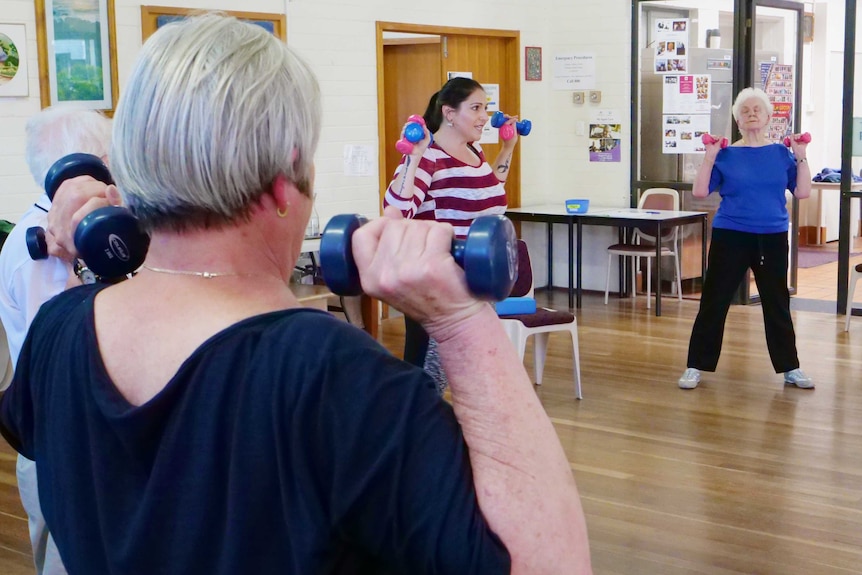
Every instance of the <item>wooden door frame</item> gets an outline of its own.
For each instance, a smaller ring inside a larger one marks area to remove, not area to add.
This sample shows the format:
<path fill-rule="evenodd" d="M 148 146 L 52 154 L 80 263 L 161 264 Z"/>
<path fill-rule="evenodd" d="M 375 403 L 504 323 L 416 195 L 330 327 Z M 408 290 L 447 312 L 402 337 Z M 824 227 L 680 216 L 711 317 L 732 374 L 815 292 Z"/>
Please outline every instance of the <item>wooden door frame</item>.
<path fill-rule="evenodd" d="M 516 40 L 507 48 L 507 75 L 512 78 L 520 78 L 520 32 L 516 30 L 486 29 L 425 25 L 380 21 L 376 21 L 378 115 L 378 134 L 379 194 L 381 198 L 389 183 L 389 175 L 386 169 L 386 151 L 385 130 L 384 41 L 384 32 L 392 32 L 422 34 L 444 36 L 448 35 L 471 36 L 490 38 L 512 39 Z M 518 81 L 515 86 L 511 105 L 512 109 L 521 110 L 520 99 L 521 85 Z M 516 197 L 510 197 L 509 207 L 520 207 L 521 186 L 519 181 Z M 382 213 L 382 201 L 379 206 Z"/>

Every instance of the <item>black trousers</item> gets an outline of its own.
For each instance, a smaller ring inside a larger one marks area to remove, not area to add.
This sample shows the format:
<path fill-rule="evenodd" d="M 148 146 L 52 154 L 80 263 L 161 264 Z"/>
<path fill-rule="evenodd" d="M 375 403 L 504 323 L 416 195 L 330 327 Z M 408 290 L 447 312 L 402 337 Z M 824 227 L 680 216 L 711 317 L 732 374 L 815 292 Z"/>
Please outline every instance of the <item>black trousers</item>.
<path fill-rule="evenodd" d="M 423 369 L 429 343 L 429 336 L 422 326 L 418 323 L 405 315 L 405 337 L 404 360 Z"/>
<path fill-rule="evenodd" d="M 699 310 L 692 332 L 689 347 L 687 366 L 704 371 L 715 371 L 720 356 L 727 314 L 735 292 L 743 279 L 748 268 L 752 270 L 761 300 L 768 350 L 776 373 L 786 372 L 799 367 L 794 331 L 790 310 L 790 299 L 787 285 L 788 233 L 756 234 L 723 229 L 713 229 L 707 269 Z"/>

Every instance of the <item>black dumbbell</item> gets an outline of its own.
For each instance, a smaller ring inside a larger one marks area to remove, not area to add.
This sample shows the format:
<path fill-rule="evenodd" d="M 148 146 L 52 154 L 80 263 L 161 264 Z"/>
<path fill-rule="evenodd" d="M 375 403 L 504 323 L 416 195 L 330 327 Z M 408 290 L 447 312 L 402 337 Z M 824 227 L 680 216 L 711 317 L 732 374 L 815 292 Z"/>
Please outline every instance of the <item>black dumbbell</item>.
<path fill-rule="evenodd" d="M 504 113 L 500 111 L 496 111 L 492 116 L 490 122 L 492 127 L 500 129 L 500 137 L 505 140 L 511 139 L 514 135 L 514 130 L 511 126 L 506 124 L 506 118 Z M 525 119 L 515 123 L 515 128 L 520 136 L 527 136 L 531 131 L 532 125 L 531 121 Z"/>
<path fill-rule="evenodd" d="M 455 260 L 464 270 L 469 289 L 477 297 L 498 302 L 509 296 L 517 276 L 518 266 L 515 231 L 511 221 L 503 216 L 482 216 L 475 219 L 468 231 L 466 239 L 454 239 L 452 245 L 452 254 Z M 343 214 L 332 217 L 322 234 L 320 248 L 320 262 L 322 274 L 327 286 L 337 295 L 359 295 L 361 291 L 360 279 L 352 250 L 352 234 L 368 220 L 356 214 Z"/>
<path fill-rule="evenodd" d="M 140 227 L 137 219 L 128 209 L 116 206 L 107 206 L 95 210 L 83 218 L 75 230 L 74 241 L 77 250 L 89 269 L 98 276 L 106 280 L 114 280 L 133 272 L 142 265 L 148 249 L 150 238 Z M 52 202 L 57 190 L 64 180 L 83 175 L 88 175 L 106 184 L 114 183 L 108 168 L 99 157 L 89 154 L 76 153 L 65 156 L 53 164 L 46 175 L 45 190 Z M 48 257 L 44 228 L 32 227 L 26 231 L 26 241 L 30 257 L 35 260 L 43 259 Z"/>

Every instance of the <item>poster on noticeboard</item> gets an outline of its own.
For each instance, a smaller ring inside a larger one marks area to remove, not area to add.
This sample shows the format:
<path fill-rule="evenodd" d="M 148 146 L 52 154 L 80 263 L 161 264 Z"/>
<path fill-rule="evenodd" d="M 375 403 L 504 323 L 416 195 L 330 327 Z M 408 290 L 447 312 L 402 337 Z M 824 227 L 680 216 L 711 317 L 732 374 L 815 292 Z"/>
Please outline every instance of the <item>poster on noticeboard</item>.
<path fill-rule="evenodd" d="M 795 95 L 794 70 L 792 64 L 778 64 L 774 62 L 760 62 L 760 68 L 762 88 L 773 105 L 773 111 L 768 128 L 767 137 L 774 141 L 780 141 L 787 135 L 793 133 L 793 106 Z"/>
<path fill-rule="evenodd" d="M 662 153 L 669 154 L 703 153 L 705 149 L 701 139 L 702 135 L 709 132 L 711 117 L 711 98 L 712 94 L 711 77 L 708 73 L 697 75 L 668 75 L 663 78 L 662 141 Z"/>
<path fill-rule="evenodd" d="M 656 19 L 654 31 L 654 73 L 659 74 L 683 74 L 689 71 L 688 61 L 689 43 L 689 31 L 690 21 L 686 17 L 676 19 Z"/>

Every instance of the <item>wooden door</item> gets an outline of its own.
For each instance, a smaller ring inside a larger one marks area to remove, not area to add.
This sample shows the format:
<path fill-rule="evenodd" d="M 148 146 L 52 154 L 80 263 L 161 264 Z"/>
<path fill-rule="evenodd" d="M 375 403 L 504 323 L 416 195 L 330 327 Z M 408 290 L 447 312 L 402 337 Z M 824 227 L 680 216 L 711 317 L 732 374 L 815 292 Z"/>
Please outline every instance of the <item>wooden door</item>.
<path fill-rule="evenodd" d="M 430 98 L 446 81 L 448 72 L 470 72 L 475 80 L 481 83 L 500 84 L 500 108 L 511 115 L 520 115 L 520 52 L 519 31 L 472 29 L 378 22 L 378 93 L 380 148 L 380 206 L 388 185 L 401 158 L 393 148 L 408 115 L 416 113 L 422 115 Z M 519 143 L 514 153 L 506 186 L 509 207 L 520 207 L 520 147 L 524 143 Z M 493 161 L 500 149 L 500 145 L 482 145 L 489 163 Z M 410 37 L 404 38 L 383 39 L 384 32 L 410 33 Z"/>
<path fill-rule="evenodd" d="M 489 36 L 449 34 L 442 37 L 443 49 L 442 53 L 443 83 L 447 78 L 447 72 L 471 71 L 474 79 L 483 84 L 497 84 L 500 88 L 500 96 L 499 109 L 510 115 L 520 115 L 520 82 L 519 67 L 510 65 L 513 51 L 517 62 L 518 39 Z M 516 146 L 510 166 L 510 172 L 505 185 L 509 207 L 520 207 L 520 147 L 526 143 L 524 138 Z M 481 144 L 488 161 L 491 164 L 501 149 L 501 144 Z"/>
<path fill-rule="evenodd" d="M 381 205 L 382 197 L 402 157 L 394 146 L 408 117 L 413 114 L 423 115 L 431 97 L 440 87 L 441 67 L 440 36 L 433 35 L 425 37 L 388 40 L 384 42 L 383 52 L 384 60 L 384 96 L 386 105 L 382 112 L 384 123 L 383 149 L 385 154 L 385 169 L 381 176 Z"/>

